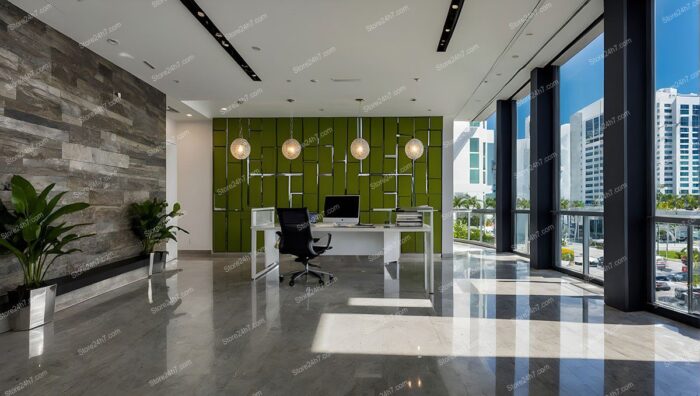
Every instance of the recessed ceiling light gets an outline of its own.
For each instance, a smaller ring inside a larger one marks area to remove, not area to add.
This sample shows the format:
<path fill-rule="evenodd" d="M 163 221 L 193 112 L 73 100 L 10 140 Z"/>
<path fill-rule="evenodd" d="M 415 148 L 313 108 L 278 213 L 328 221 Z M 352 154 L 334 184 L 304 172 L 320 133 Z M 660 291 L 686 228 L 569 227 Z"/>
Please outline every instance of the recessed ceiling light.
<path fill-rule="evenodd" d="M 456 4 L 454 4 L 450 7 L 453 9 L 457 9 L 460 7 Z"/>
<path fill-rule="evenodd" d="M 106 40 L 109 44 L 113 45 L 117 45 L 120 43 L 116 40 L 111 38 L 109 38 Z"/>
<path fill-rule="evenodd" d="M 450 29 L 448 28 L 444 30 L 446 31 L 444 32 L 450 32 Z"/>
<path fill-rule="evenodd" d="M 192 117 L 192 114 L 189 113 L 185 115 L 188 117 Z"/>
<path fill-rule="evenodd" d="M 222 107 L 221 110 L 221 111 L 225 111 L 228 109 L 226 107 Z"/>
<path fill-rule="evenodd" d="M 120 52 L 118 55 L 121 57 L 132 59 L 134 59 L 134 56 L 126 52 Z"/>
<path fill-rule="evenodd" d="M 253 77 L 257 77 L 257 75 L 255 74 L 250 75 Z"/>
<path fill-rule="evenodd" d="M 310 82 L 315 83 L 318 81 L 315 79 L 311 79 Z"/>
<path fill-rule="evenodd" d="M 178 84 L 180 81 L 176 79 L 172 81 L 175 83 Z"/>
<path fill-rule="evenodd" d="M 488 83 L 488 81 L 486 80 L 484 80 L 484 83 Z"/>
<path fill-rule="evenodd" d="M 322 108 L 321 108 L 318 110 L 322 112 L 325 110 Z"/>
<path fill-rule="evenodd" d="M 414 80 L 415 81 L 417 82 L 421 79 L 419 77 L 415 77 Z"/>
<path fill-rule="evenodd" d="M 289 98 L 291 99 L 287 99 L 287 102 L 292 103 L 296 100 Z"/>
<path fill-rule="evenodd" d="M 519 55 L 512 55 L 512 58 L 517 59 L 515 58 L 519 58 Z"/>
<path fill-rule="evenodd" d="M 229 47 L 229 46 L 228 42 L 224 41 L 221 42 L 224 47 Z"/>
<path fill-rule="evenodd" d="M 253 46 L 250 48 L 256 51 L 261 51 L 261 48 L 257 46 Z"/>
<path fill-rule="evenodd" d="M 496 73 L 496 76 L 502 76 L 502 73 Z"/>
<path fill-rule="evenodd" d="M 412 102 L 414 102 L 418 99 L 414 98 L 411 98 L 410 101 Z"/>
<path fill-rule="evenodd" d="M 533 33 L 529 32 L 525 34 L 527 35 L 525 36 L 533 36 Z"/>
<path fill-rule="evenodd" d="M 197 16 L 202 17 L 206 16 L 205 15 L 203 11 L 197 11 Z"/>
<path fill-rule="evenodd" d="M 218 32 L 216 34 L 215 32 L 215 37 L 220 38 L 224 37 L 223 36 L 222 33 Z"/>
<path fill-rule="evenodd" d="M 427 109 L 428 113 L 429 112 L 433 111 L 431 109 Z"/>
<path fill-rule="evenodd" d="M 287 83 L 291 83 L 293 81 L 289 79 L 286 80 Z"/>

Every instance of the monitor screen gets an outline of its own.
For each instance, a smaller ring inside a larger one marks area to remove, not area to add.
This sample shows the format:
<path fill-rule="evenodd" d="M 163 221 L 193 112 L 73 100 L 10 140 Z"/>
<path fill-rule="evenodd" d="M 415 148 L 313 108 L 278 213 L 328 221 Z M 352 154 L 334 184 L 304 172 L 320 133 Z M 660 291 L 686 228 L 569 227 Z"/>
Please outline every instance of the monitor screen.
<path fill-rule="evenodd" d="M 346 196 L 328 196 L 325 198 L 324 211 L 324 218 L 344 218 L 355 219 L 359 218 L 359 196 L 353 196 L 350 195 Z"/>

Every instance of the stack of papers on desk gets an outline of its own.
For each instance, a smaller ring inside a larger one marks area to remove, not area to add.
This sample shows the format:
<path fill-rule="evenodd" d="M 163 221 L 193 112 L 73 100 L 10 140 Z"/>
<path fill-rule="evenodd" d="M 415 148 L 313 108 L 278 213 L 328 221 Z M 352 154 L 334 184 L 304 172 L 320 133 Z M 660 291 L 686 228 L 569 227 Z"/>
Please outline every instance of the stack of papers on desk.
<path fill-rule="evenodd" d="M 405 209 L 398 208 L 396 212 L 396 225 L 399 227 L 421 227 L 423 224 L 423 219 L 422 214 L 417 211 L 413 208 L 409 208 Z"/>

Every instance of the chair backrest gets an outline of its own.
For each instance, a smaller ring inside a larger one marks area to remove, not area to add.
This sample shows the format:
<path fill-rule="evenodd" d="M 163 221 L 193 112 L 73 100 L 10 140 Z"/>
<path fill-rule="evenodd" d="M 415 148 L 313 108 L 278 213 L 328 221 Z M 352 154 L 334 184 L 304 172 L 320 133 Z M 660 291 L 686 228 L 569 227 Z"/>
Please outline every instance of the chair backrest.
<path fill-rule="evenodd" d="M 307 208 L 276 208 L 281 229 L 281 238 L 279 247 L 280 253 L 289 254 L 299 257 L 309 257 L 313 256 L 313 252 L 309 250 L 309 246 L 313 243 L 313 237 L 311 231 L 308 212 Z"/>

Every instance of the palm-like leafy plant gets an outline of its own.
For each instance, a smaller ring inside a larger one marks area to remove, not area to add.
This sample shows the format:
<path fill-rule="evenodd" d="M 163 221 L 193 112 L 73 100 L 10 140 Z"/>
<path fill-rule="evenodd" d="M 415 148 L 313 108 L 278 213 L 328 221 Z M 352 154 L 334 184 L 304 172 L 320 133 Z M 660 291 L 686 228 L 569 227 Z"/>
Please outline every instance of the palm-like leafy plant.
<path fill-rule="evenodd" d="M 162 242 L 169 240 L 176 240 L 176 233 L 178 230 L 189 234 L 188 231 L 177 226 L 168 225 L 170 220 L 183 215 L 179 203 L 174 203 L 172 212 L 167 212 L 167 202 L 155 198 L 139 203 L 133 203 L 129 209 L 129 213 L 131 220 L 131 228 L 142 244 L 144 253 L 153 253 L 156 246 Z"/>
<path fill-rule="evenodd" d="M 82 250 L 66 246 L 72 242 L 95 234 L 89 234 L 81 235 L 71 232 L 75 228 L 88 225 L 88 223 L 69 225 L 65 222 L 59 221 L 63 216 L 83 210 L 90 205 L 86 203 L 73 203 L 55 209 L 66 192 L 61 192 L 49 200 L 48 196 L 55 185 L 51 184 L 38 194 L 30 182 L 20 176 L 16 175 L 11 178 L 11 202 L 14 208 L 12 212 L 0 201 L 0 254 L 15 254 L 23 270 L 25 286 L 30 289 L 42 287 L 47 272 L 57 258 Z"/>

